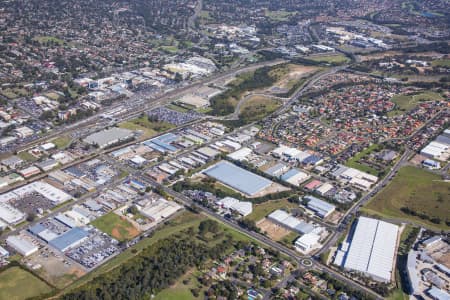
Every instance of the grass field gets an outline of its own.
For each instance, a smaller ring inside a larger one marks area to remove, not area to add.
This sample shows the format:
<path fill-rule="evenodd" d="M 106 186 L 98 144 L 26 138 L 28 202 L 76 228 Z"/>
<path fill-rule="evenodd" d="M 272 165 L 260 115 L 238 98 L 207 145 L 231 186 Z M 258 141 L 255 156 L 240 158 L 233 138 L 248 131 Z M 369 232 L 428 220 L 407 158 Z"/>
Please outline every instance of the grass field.
<path fill-rule="evenodd" d="M 371 146 L 360 152 L 346 162 L 346 166 L 357 169 L 364 172 L 368 173 L 372 175 L 379 176 L 379 171 L 367 165 L 358 162 L 363 158 L 363 157 L 368 155 L 373 152 L 376 151 L 380 150 L 380 149 L 379 145 L 375 144 Z"/>
<path fill-rule="evenodd" d="M 30 162 L 33 162 L 37 160 L 37 158 L 28 152 L 27 151 L 23 151 L 19 153 L 16 155 L 22 159 L 22 160 Z"/>
<path fill-rule="evenodd" d="M 280 101 L 263 96 L 252 96 L 242 105 L 240 109 L 239 118 L 247 121 L 245 122 L 251 122 L 256 121 L 262 119 L 280 107 L 281 103 Z"/>
<path fill-rule="evenodd" d="M 268 201 L 264 203 L 256 205 L 253 206 L 253 212 L 245 218 L 251 220 L 252 220 L 256 222 L 260 220 L 265 217 L 272 212 L 277 209 L 287 209 L 298 208 L 298 205 L 292 203 L 285 199 L 280 199 L 282 200 L 276 200 Z"/>
<path fill-rule="evenodd" d="M 432 66 L 443 67 L 445 67 L 449 68 L 450 66 L 450 59 L 438 59 L 440 60 L 435 60 L 432 62 Z"/>
<path fill-rule="evenodd" d="M 19 267 L 10 267 L 0 273 L 0 300 L 20 300 L 38 296 L 44 294 L 51 292 L 52 288 L 44 282 L 32 274 L 26 271 Z"/>
<path fill-rule="evenodd" d="M 450 184 L 441 180 L 440 176 L 434 174 L 418 168 L 408 166 L 400 169 L 397 175 L 389 185 L 373 199 L 367 205 L 364 209 L 365 213 L 377 215 L 384 217 L 405 220 L 428 227 L 432 229 L 440 230 L 442 229 L 447 230 L 450 228 L 444 223 L 450 219 L 448 213 L 450 210 Z M 422 219 L 417 216 L 413 216 L 405 213 L 400 210 L 402 207 L 406 207 L 414 211 L 418 214 L 422 214 L 427 215 L 430 219 L 435 218 L 441 218 L 441 224 L 435 224 L 427 220 Z"/>
<path fill-rule="evenodd" d="M 67 147 L 71 142 L 71 138 L 67 136 L 61 136 L 57 138 L 51 141 L 51 142 L 55 144 L 58 149 L 63 149 Z"/>
<path fill-rule="evenodd" d="M 162 291 L 156 295 L 153 299 L 154 300 L 191 300 L 200 299 L 203 297 L 194 297 L 190 290 L 197 287 L 199 284 L 197 279 L 193 276 L 191 272 L 189 272 L 183 276 L 172 286 Z M 184 285 L 183 281 L 188 279 L 189 283 L 185 284 Z"/>
<path fill-rule="evenodd" d="M 319 62 L 334 64 L 340 64 L 348 62 L 349 60 L 346 56 L 341 54 L 336 54 L 338 55 L 326 55 L 322 56 L 308 57 L 310 59 L 314 61 Z"/>
<path fill-rule="evenodd" d="M 108 234 L 118 240 L 121 241 L 129 240 L 137 236 L 139 232 L 132 224 L 123 217 L 111 212 L 93 221 L 91 224 L 96 227 L 100 230 Z"/>
<path fill-rule="evenodd" d="M 174 128 L 174 126 L 168 123 L 162 122 L 150 122 L 146 116 L 141 116 L 141 117 L 130 120 L 119 124 L 119 127 L 122 128 L 138 131 L 139 130 L 143 132 L 143 138 L 149 138 L 157 134 L 168 130 Z"/>
<path fill-rule="evenodd" d="M 62 40 L 58 38 L 50 36 L 36 36 L 38 37 L 34 37 L 33 40 L 38 41 L 40 43 L 45 43 L 52 42 L 56 44 L 61 45 L 65 44 L 66 43 Z"/>
<path fill-rule="evenodd" d="M 275 10 L 277 11 L 266 10 L 265 12 L 265 16 L 274 21 L 278 21 L 280 22 L 289 20 L 289 19 L 291 16 L 296 14 L 296 12 L 291 12 L 283 10 Z"/>
<path fill-rule="evenodd" d="M 407 112 L 410 111 L 416 107 L 418 103 L 422 101 L 443 100 L 442 95 L 438 93 L 430 91 L 424 92 L 412 95 L 395 95 L 390 100 L 396 104 L 396 108 L 392 111 L 388 113 L 388 116 L 392 116 L 400 114 L 403 112 Z"/>

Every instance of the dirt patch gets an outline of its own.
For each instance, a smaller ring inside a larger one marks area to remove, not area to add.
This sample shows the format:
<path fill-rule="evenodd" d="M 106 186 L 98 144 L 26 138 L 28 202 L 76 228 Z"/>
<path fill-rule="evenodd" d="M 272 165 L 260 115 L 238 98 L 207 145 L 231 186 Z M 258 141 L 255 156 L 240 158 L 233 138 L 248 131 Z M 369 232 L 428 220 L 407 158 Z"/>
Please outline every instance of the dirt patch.
<path fill-rule="evenodd" d="M 265 232 L 267 236 L 273 240 L 278 241 L 282 240 L 285 236 L 289 235 L 292 232 L 285 228 L 273 222 L 266 218 L 263 219 L 257 223 L 257 227 L 263 232 Z"/>

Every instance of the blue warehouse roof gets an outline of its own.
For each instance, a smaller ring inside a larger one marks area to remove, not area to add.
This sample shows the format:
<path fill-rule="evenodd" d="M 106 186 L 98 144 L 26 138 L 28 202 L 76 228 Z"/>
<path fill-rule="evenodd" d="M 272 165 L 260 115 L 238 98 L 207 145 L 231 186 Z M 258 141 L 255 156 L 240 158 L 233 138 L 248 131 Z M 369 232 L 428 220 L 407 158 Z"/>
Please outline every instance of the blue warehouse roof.
<path fill-rule="evenodd" d="M 79 227 L 75 227 L 56 238 L 50 241 L 49 244 L 54 247 L 63 252 L 72 246 L 76 244 L 88 236 L 88 232 L 83 229 Z"/>

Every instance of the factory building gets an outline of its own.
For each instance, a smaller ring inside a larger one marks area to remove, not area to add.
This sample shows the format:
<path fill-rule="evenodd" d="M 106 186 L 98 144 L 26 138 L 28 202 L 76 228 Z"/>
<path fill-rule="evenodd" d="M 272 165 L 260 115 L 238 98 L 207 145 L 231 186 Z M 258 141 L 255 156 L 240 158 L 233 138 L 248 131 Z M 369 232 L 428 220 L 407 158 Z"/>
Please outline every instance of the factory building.
<path fill-rule="evenodd" d="M 38 246 L 35 245 L 30 241 L 20 236 L 9 236 L 6 240 L 7 245 L 13 249 L 20 254 L 26 257 L 31 255 L 38 251 Z"/>

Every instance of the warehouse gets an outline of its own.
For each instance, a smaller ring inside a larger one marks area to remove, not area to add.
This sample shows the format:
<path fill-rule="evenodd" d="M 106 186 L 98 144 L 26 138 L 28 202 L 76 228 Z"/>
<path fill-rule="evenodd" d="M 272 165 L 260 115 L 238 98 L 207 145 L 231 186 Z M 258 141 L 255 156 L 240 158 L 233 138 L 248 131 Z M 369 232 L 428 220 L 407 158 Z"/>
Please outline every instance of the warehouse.
<path fill-rule="evenodd" d="M 289 167 L 286 165 L 281 163 L 277 163 L 277 164 L 271 167 L 264 172 L 269 175 L 274 177 L 278 177 L 280 176 L 289 170 Z"/>
<path fill-rule="evenodd" d="M 307 206 L 307 208 L 315 212 L 315 214 L 321 218 L 325 218 L 327 217 L 334 212 L 336 207 L 328 202 L 324 201 L 312 196 L 306 196 L 302 198 L 307 201 L 308 201 Z"/>
<path fill-rule="evenodd" d="M 348 270 L 358 271 L 367 275 L 380 282 L 390 282 L 392 275 L 394 264 L 399 226 L 393 224 L 366 217 L 360 217 L 355 228 L 345 260 L 343 267 Z"/>
<path fill-rule="evenodd" d="M 28 178 L 39 174 L 41 173 L 40 169 L 35 166 L 31 166 L 24 169 L 18 171 L 18 173 L 24 177 L 24 178 Z"/>
<path fill-rule="evenodd" d="M 122 141 L 128 140 L 133 138 L 135 136 L 131 130 L 120 128 L 114 127 L 109 129 L 105 130 L 92 134 L 85 138 L 85 142 L 92 145 L 98 145 L 99 148 L 104 148 L 115 144 Z"/>
<path fill-rule="evenodd" d="M 161 199 L 156 200 L 141 208 L 140 211 L 144 216 L 155 222 L 159 222 L 169 217 L 176 212 L 182 207 L 176 203 L 172 201 L 168 201 L 162 198 Z"/>
<path fill-rule="evenodd" d="M 295 186 L 298 186 L 305 181 L 311 177 L 306 173 L 294 168 L 284 174 L 280 177 L 281 179 L 282 180 Z"/>
<path fill-rule="evenodd" d="M 252 196 L 260 192 L 269 187 L 272 183 L 272 181 L 255 174 L 226 161 L 221 161 L 209 168 L 204 171 L 205 174 L 216 179 L 222 183 L 231 187 L 247 195 Z"/>
<path fill-rule="evenodd" d="M 6 203 L 2 202 L 0 202 L 0 219 L 5 222 L 11 225 L 14 225 L 19 223 L 25 220 L 26 215 L 12 206 Z"/>
<path fill-rule="evenodd" d="M 306 253 L 310 251 L 315 248 L 319 244 L 320 236 L 314 233 L 309 233 L 303 235 L 295 241 L 295 246 L 297 250 L 303 253 Z"/>
<path fill-rule="evenodd" d="M 9 236 L 6 240 L 7 245 L 13 249 L 20 254 L 26 257 L 38 251 L 38 247 L 31 242 L 31 241 L 27 240 L 20 236 Z"/>
<path fill-rule="evenodd" d="M 246 159 L 252 152 L 252 150 L 246 147 L 244 147 L 239 150 L 229 154 L 226 156 L 234 160 L 241 161 L 246 160 Z"/>
<path fill-rule="evenodd" d="M 163 153 L 170 152 L 172 153 L 177 151 L 179 149 L 174 146 L 171 144 L 179 140 L 180 138 L 179 136 L 172 133 L 168 133 L 157 137 L 143 142 L 143 144 L 159 152 Z"/>
<path fill-rule="evenodd" d="M 252 203 L 250 202 L 240 201 L 237 199 L 230 197 L 225 197 L 217 202 L 217 204 L 223 208 L 239 213 L 240 215 L 245 217 L 246 216 L 252 213 Z"/>
<path fill-rule="evenodd" d="M 77 246 L 84 242 L 88 237 L 88 232 L 83 229 L 79 227 L 75 227 L 53 239 L 49 242 L 50 245 L 59 250 L 62 252 L 64 252 L 69 249 Z"/>

